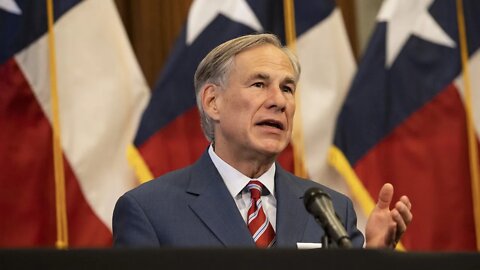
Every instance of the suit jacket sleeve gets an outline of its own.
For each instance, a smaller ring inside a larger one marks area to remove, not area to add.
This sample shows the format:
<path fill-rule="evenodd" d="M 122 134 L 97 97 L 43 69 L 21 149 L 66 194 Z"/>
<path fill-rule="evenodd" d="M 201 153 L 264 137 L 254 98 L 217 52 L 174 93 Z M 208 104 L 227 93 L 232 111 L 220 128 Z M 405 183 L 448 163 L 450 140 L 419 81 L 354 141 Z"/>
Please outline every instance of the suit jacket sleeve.
<path fill-rule="evenodd" d="M 362 233 L 358 230 L 357 225 L 357 219 L 355 211 L 353 207 L 352 201 L 348 198 L 347 197 L 346 217 L 346 221 L 344 221 L 344 224 L 349 235 L 352 243 L 354 247 L 358 248 L 362 248 L 364 244 L 364 237 Z"/>
<path fill-rule="evenodd" d="M 150 221 L 139 204 L 134 197 L 131 196 L 127 193 L 118 200 L 115 207 L 113 217 L 113 238 L 114 246 L 121 247 L 127 246 L 130 247 L 158 247 L 160 244 L 156 233 Z"/>

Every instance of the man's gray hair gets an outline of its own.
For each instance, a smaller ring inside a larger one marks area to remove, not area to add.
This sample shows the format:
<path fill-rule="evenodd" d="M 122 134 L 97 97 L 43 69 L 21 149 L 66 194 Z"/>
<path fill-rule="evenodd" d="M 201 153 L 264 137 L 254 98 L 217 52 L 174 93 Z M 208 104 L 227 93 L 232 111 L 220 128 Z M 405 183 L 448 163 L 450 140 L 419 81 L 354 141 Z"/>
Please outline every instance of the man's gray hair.
<path fill-rule="evenodd" d="M 298 59 L 288 48 L 283 46 L 278 38 L 272 34 L 254 34 L 239 37 L 228 41 L 218 46 L 208 53 L 198 66 L 194 78 L 194 84 L 198 109 L 200 114 L 202 129 L 208 141 L 214 142 L 214 121 L 205 113 L 201 99 L 201 91 L 205 84 L 211 83 L 223 87 L 226 85 L 230 70 L 232 68 L 235 56 L 240 53 L 250 48 L 256 47 L 267 44 L 270 44 L 282 50 L 287 56 L 291 63 L 295 73 L 295 78 L 297 82 L 300 75 L 300 65 Z"/>

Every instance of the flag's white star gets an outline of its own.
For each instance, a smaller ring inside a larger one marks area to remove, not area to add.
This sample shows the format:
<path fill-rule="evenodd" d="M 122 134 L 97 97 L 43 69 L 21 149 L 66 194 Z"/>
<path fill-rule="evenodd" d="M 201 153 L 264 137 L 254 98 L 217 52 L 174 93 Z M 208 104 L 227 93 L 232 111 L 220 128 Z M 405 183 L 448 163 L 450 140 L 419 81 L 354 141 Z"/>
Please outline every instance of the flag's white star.
<path fill-rule="evenodd" d="M 22 14 L 22 12 L 20 8 L 18 7 L 17 3 L 13 0 L 0 0 L 0 9 L 3 9 L 8 12 L 18 15 Z"/>
<path fill-rule="evenodd" d="M 189 13 L 187 25 L 187 45 L 190 45 L 207 26 L 216 18 L 218 14 L 222 14 L 232 20 L 243 24 L 259 32 L 262 32 L 262 27 L 256 16 L 248 4 L 243 0 L 197 0 L 192 3 Z"/>
<path fill-rule="evenodd" d="M 390 67 L 407 41 L 411 34 L 428 41 L 449 47 L 454 47 L 457 45 L 442 28 L 438 24 L 430 14 L 428 9 L 434 0 L 387 0 L 382 6 L 377 19 L 380 22 L 387 22 L 387 44 L 386 67 Z"/>

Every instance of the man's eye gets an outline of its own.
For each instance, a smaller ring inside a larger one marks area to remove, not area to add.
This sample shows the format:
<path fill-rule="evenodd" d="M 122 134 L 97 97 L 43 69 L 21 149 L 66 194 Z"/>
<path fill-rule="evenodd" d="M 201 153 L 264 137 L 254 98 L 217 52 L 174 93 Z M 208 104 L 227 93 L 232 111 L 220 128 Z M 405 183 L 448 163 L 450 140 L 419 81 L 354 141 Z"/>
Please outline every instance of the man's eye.
<path fill-rule="evenodd" d="M 284 92 L 293 93 L 294 91 L 294 89 L 293 88 L 288 86 L 284 86 L 283 89 Z"/>
<path fill-rule="evenodd" d="M 255 82 L 257 83 L 253 83 L 252 86 L 262 88 L 264 87 L 264 83 L 260 82 Z"/>

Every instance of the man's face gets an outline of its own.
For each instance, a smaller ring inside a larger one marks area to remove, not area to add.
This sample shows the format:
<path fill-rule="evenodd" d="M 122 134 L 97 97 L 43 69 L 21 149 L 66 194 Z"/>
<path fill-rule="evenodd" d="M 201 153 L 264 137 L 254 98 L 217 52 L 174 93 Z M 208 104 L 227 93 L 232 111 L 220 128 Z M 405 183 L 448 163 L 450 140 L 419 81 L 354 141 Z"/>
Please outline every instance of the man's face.
<path fill-rule="evenodd" d="M 218 111 L 215 133 L 215 145 L 217 150 L 222 152 L 226 150 L 228 154 L 238 159 L 251 159 L 275 157 L 288 145 L 291 137 L 295 104 L 294 94 L 296 86 L 294 70 L 287 56 L 284 52 L 272 45 L 268 44 L 246 50 L 235 56 L 233 65 L 226 83 L 225 89 L 218 91 L 215 103 Z"/>

